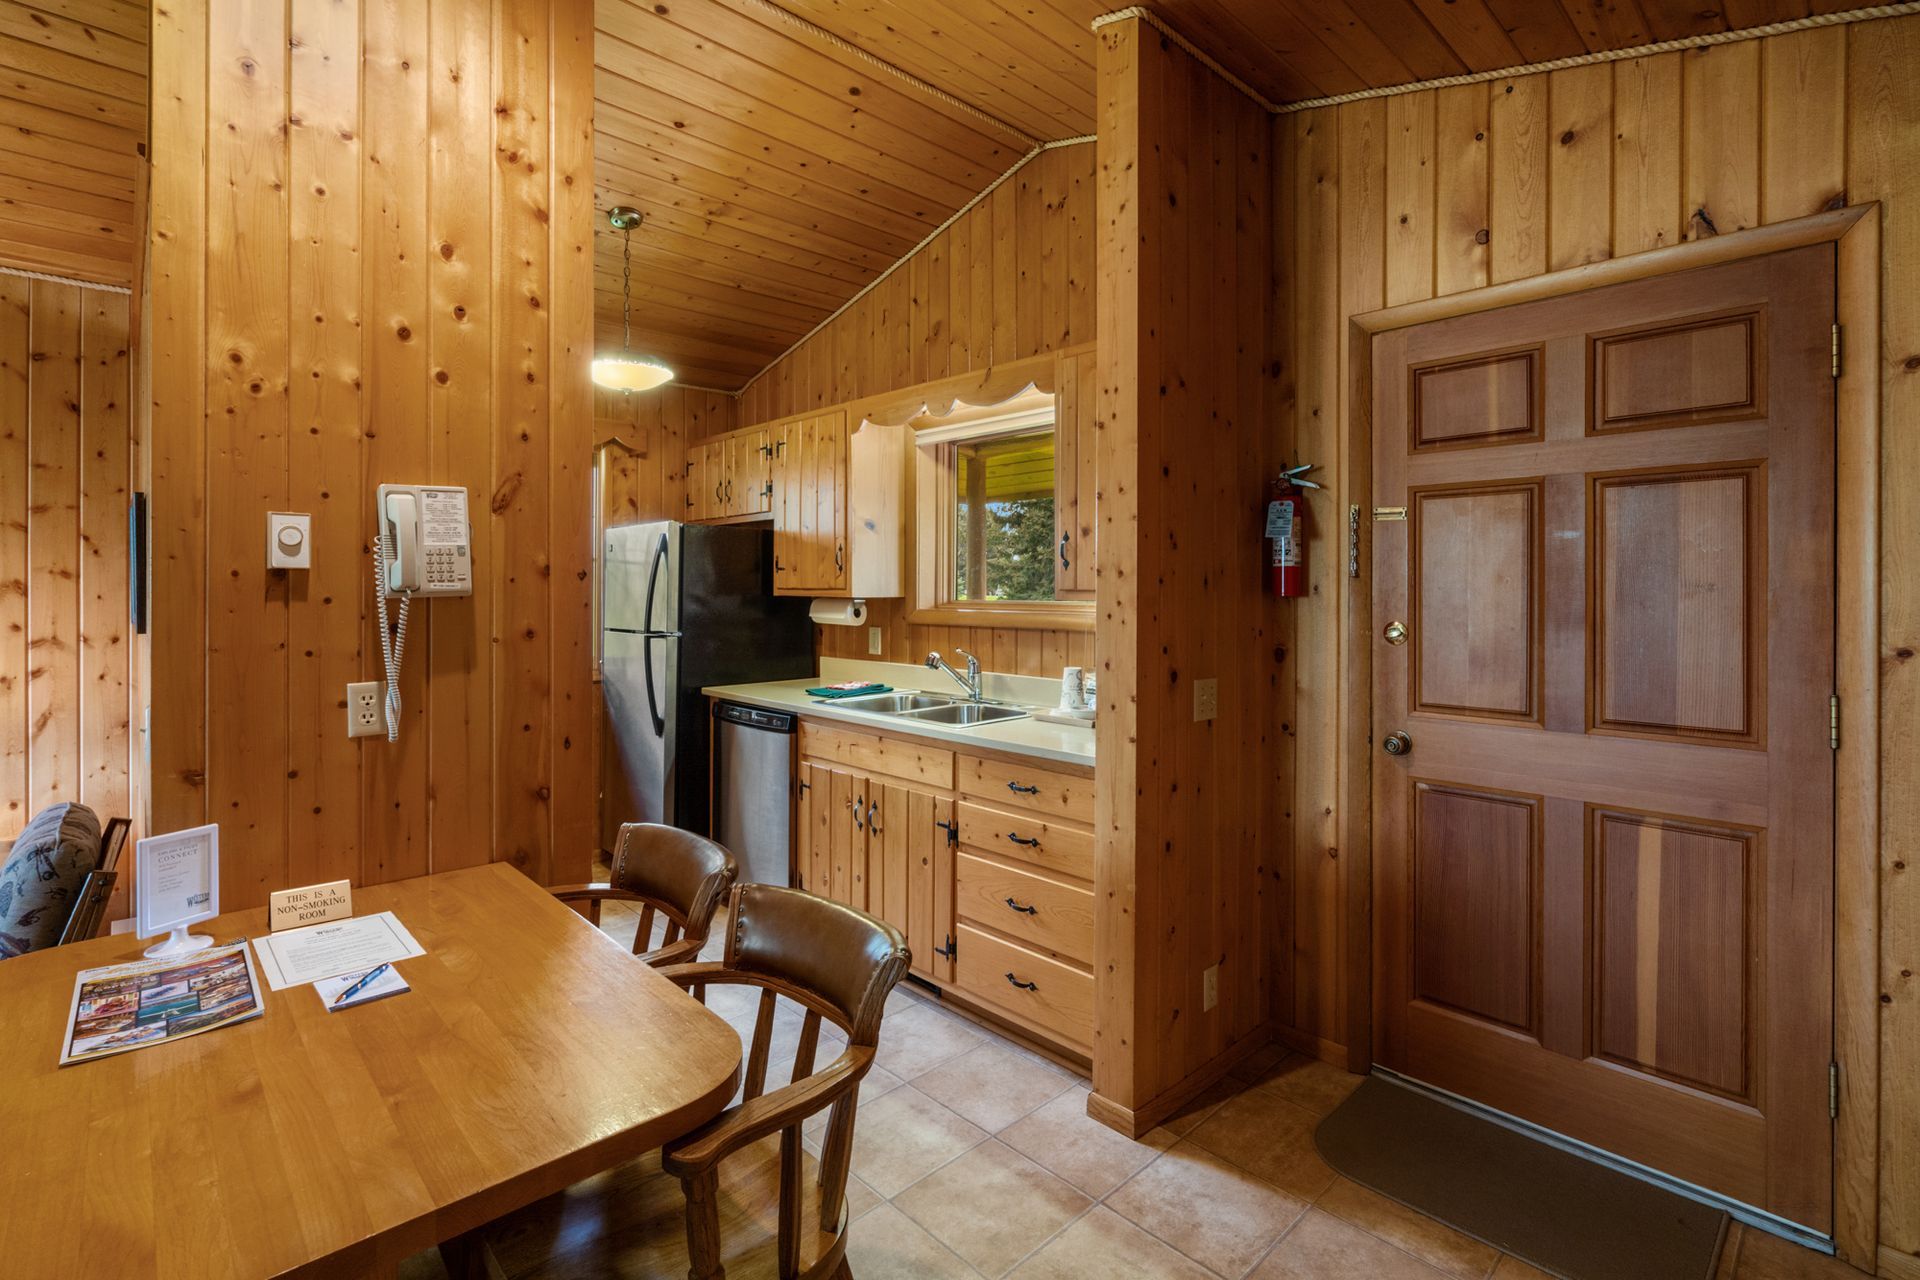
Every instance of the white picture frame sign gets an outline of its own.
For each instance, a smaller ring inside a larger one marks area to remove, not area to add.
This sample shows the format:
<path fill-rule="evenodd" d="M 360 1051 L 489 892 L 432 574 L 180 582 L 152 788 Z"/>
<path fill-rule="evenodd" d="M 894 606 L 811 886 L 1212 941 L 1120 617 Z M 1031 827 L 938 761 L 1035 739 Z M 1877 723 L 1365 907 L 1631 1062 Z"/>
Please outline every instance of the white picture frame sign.
<path fill-rule="evenodd" d="M 136 845 L 136 934 L 143 939 L 166 933 L 167 937 L 144 952 L 148 958 L 166 958 L 188 954 L 213 944 L 211 936 L 189 934 L 188 926 L 219 915 L 218 826 L 213 824 L 140 839 Z"/>

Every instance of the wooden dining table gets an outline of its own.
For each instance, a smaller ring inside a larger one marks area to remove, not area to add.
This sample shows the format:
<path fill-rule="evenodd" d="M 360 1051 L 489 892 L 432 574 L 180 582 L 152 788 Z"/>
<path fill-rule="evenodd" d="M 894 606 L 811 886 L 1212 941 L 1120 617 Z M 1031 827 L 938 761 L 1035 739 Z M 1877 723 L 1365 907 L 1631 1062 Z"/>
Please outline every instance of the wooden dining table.
<path fill-rule="evenodd" d="M 353 890 L 355 915 L 391 910 L 426 951 L 396 964 L 411 991 L 332 1013 L 309 985 L 271 991 L 261 974 L 262 1017 L 188 1038 L 64 1067 L 58 1066 L 77 971 L 138 959 L 145 944 L 122 934 L 0 961 L 0 1274 L 15 1280 L 160 1277 L 391 1276 L 401 1260 L 658 1146 L 716 1116 L 734 1094 L 742 1054 L 738 1034 L 726 1023 L 510 866 L 495 864 Z M 265 932 L 264 907 L 228 913 L 194 929 L 224 942 Z"/>

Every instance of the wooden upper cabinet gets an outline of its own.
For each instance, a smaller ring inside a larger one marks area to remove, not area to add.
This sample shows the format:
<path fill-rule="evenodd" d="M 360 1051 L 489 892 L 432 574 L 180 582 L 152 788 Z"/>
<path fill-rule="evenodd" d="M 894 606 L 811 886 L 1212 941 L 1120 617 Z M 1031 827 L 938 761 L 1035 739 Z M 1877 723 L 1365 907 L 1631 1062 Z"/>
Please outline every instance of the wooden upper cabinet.
<path fill-rule="evenodd" d="M 902 595 L 904 475 L 906 428 L 866 424 L 850 432 L 845 409 L 836 409 L 780 423 L 770 429 L 776 594 L 866 598 Z"/>
<path fill-rule="evenodd" d="M 1096 540 L 1096 359 L 1092 350 L 1059 358 L 1056 393 L 1055 450 L 1055 594 L 1058 599 L 1091 599 L 1095 594 Z"/>
<path fill-rule="evenodd" d="M 697 523 L 763 516 L 772 510 L 770 429 L 763 427 L 732 433 L 688 446 L 686 519 Z"/>
<path fill-rule="evenodd" d="M 771 433 L 769 428 L 760 427 L 733 434 L 726 439 L 729 455 L 727 463 L 728 483 L 726 490 L 729 516 L 744 517 L 768 514 L 772 510 L 771 489 Z"/>

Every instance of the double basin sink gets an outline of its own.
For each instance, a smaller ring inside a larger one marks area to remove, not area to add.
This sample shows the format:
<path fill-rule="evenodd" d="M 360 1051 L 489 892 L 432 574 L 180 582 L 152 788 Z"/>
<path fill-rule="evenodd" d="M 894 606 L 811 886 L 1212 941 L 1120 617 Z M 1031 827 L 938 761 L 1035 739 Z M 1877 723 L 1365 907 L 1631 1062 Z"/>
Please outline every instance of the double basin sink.
<path fill-rule="evenodd" d="M 931 693 L 884 693 L 832 700 L 825 705 L 921 722 L 956 727 L 968 727 L 1027 718 L 1030 713 L 1020 708 L 994 703 L 972 701 Z"/>

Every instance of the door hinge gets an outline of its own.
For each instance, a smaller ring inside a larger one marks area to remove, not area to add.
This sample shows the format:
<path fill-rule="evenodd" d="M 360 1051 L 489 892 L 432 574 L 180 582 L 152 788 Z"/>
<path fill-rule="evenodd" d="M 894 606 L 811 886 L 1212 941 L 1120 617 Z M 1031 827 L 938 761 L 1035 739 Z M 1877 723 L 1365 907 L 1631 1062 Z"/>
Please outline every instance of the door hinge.
<path fill-rule="evenodd" d="M 947 842 L 950 847 L 957 847 L 958 841 L 958 822 L 954 821 L 937 821 L 935 825 L 945 830 Z"/>
<path fill-rule="evenodd" d="M 1837 379 L 1841 372 L 1841 326 L 1836 322 L 1831 329 L 1831 377 Z"/>
<path fill-rule="evenodd" d="M 1830 715 L 1829 719 L 1830 739 L 1830 748 L 1837 751 L 1840 744 L 1840 700 L 1836 693 L 1830 696 Z"/>
<path fill-rule="evenodd" d="M 1352 503 L 1349 508 L 1348 529 L 1349 538 L 1348 571 L 1349 577 L 1356 579 L 1360 576 L 1359 566 L 1360 546 L 1360 506 Z"/>
<path fill-rule="evenodd" d="M 1829 1062 L 1829 1111 L 1830 1119 L 1837 1118 L 1839 1105 L 1839 1071 L 1837 1062 Z"/>
<path fill-rule="evenodd" d="M 952 934 L 947 934 L 945 947 L 934 947 L 934 953 L 948 960 L 953 960 L 957 955 L 957 941 Z"/>

